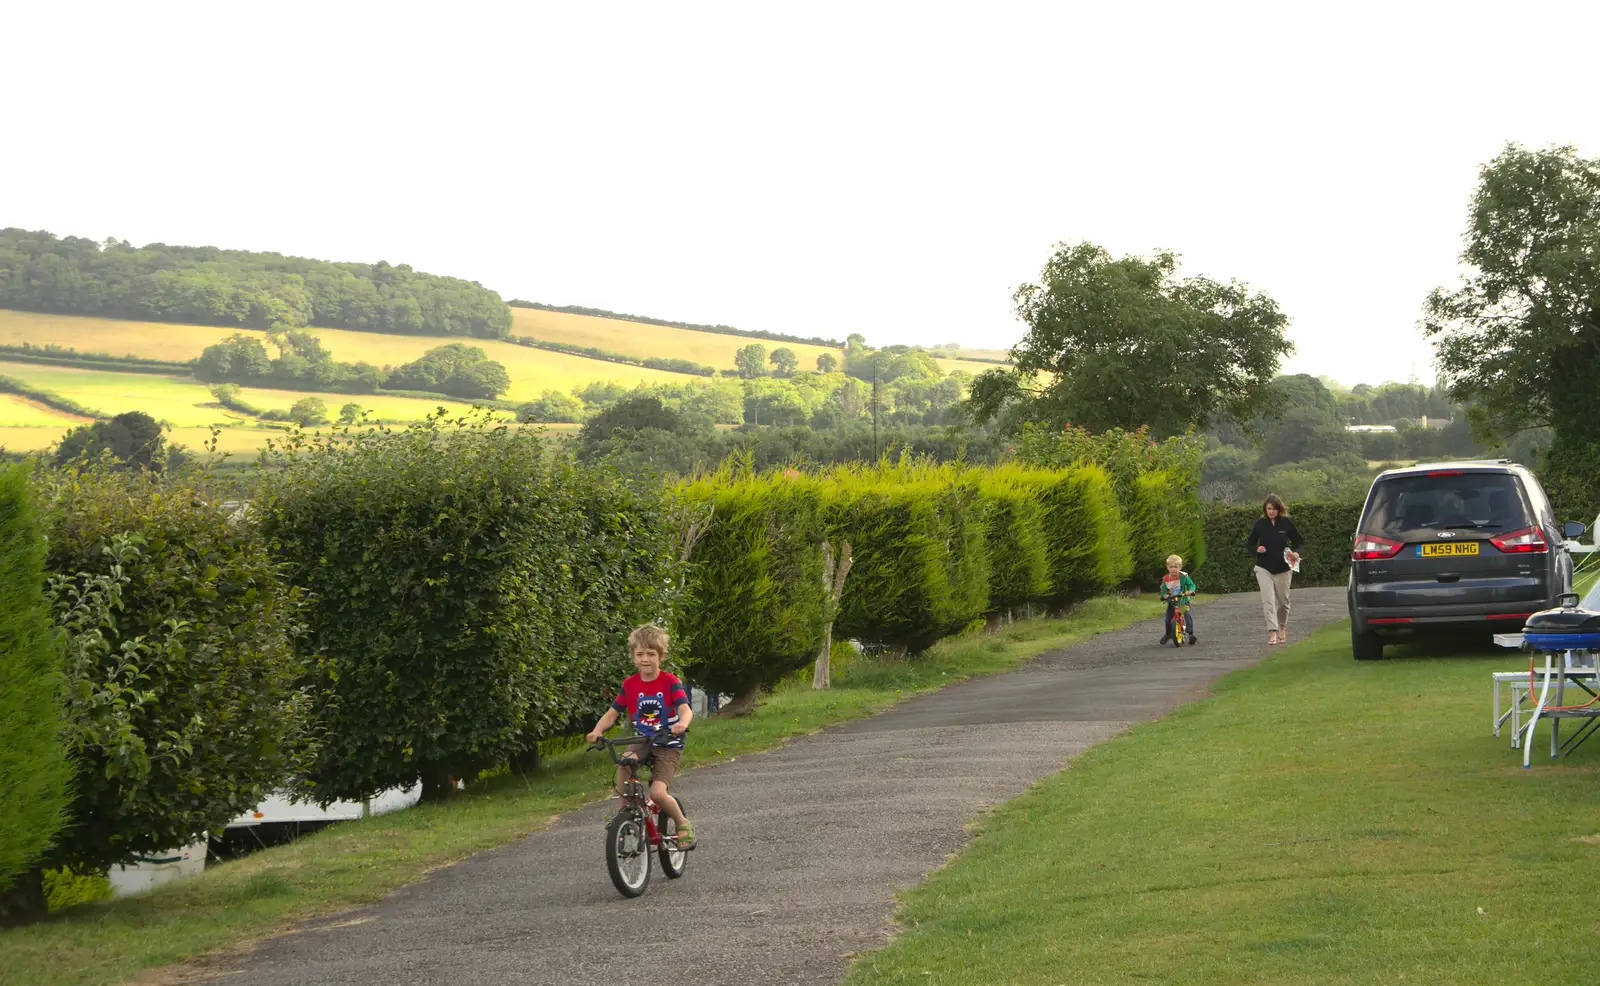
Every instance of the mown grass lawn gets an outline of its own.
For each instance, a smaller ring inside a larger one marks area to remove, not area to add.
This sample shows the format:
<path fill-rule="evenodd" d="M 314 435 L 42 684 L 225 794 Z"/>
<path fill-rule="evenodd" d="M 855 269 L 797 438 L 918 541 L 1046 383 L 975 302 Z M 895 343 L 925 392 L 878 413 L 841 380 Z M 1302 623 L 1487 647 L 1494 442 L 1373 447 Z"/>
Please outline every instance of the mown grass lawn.
<path fill-rule="evenodd" d="M 1347 624 L 1337 624 L 1219 683 L 1213 696 L 1097 748 L 987 818 L 969 851 L 906 896 L 900 916 L 906 931 L 890 948 L 858 957 L 849 986 L 888 984 L 1269 983 L 1317 984 L 1594 982 L 1600 961 L 1600 740 L 1556 764 L 1546 755 L 1525 772 L 1507 739 L 1490 736 L 1489 672 L 1522 666 L 1525 656 L 1476 644 L 1405 650 L 1380 663 L 1351 660 Z"/>
<path fill-rule="evenodd" d="M 370 903 L 434 868 L 539 830 L 555 815 L 606 795 L 611 768 L 600 756 L 573 752 L 549 758 L 544 769 L 530 778 L 502 776 L 480 781 L 450 804 L 418 807 L 369 820 L 339 824 L 315 835 L 212 868 L 194 879 L 161 887 L 145 895 L 72 907 L 36 926 L 0 932 L 0 985 L 41 986 L 121 983 L 140 972 L 284 929 L 295 920 Z M 695 723 L 687 750 L 687 764 L 705 763 L 770 747 L 789 737 L 875 712 L 906 697 L 977 674 L 1008 670 L 1035 654 L 1160 614 L 1160 604 L 1147 596 L 1141 599 L 1096 599 L 1068 619 L 1022 622 L 995 636 L 970 634 L 940 642 L 923 659 L 896 662 L 852 661 L 835 670 L 833 689 L 816 692 L 798 678 L 779 687 L 749 716 L 731 721 L 708 716 Z M 596 856 L 596 881 L 607 880 L 600 859 Z"/>

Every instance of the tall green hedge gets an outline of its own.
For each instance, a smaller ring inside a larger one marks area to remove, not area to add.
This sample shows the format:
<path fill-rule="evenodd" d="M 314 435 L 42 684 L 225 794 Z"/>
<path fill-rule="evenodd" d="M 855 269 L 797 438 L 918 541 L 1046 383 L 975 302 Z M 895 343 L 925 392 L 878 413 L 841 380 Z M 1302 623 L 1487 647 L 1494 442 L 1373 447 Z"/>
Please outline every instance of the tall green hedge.
<path fill-rule="evenodd" d="M 822 488 L 817 480 L 794 473 L 755 474 L 746 465 L 726 465 L 718 473 L 686 484 L 678 490 L 689 518 L 701 520 L 709 509 L 710 523 L 694 548 L 685 575 L 685 590 L 675 618 L 673 653 L 695 683 L 720 693 L 744 695 L 800 668 L 816 657 L 823 638 Z"/>
<path fill-rule="evenodd" d="M 607 504 L 628 507 L 620 488 L 586 480 L 591 474 L 548 454 L 536 434 L 471 415 L 452 422 L 434 417 L 400 432 L 370 431 L 294 440 L 267 455 L 272 481 L 261 484 L 262 521 L 293 582 L 312 592 L 306 653 L 316 656 L 313 676 L 319 721 L 327 735 L 312 777 L 318 799 L 356 798 L 421 779 L 427 800 L 447 796 L 451 781 L 516 756 L 541 735 L 599 711 L 625 662 L 619 622 L 659 615 L 653 594 L 666 586 L 642 555 L 662 551 L 666 535 L 646 513 L 630 520 L 606 515 Z"/>
<path fill-rule="evenodd" d="M 1191 572 L 1204 563 L 1203 519 L 1181 482 L 1168 470 L 1156 470 L 1140 474 L 1132 480 L 1128 518 L 1132 539 L 1134 584 L 1152 590 L 1165 572 L 1165 559 L 1172 554 L 1180 555 Z"/>
<path fill-rule="evenodd" d="M 1290 515 L 1306 541 L 1300 571 L 1293 579 L 1298 586 L 1342 586 L 1347 583 L 1351 548 L 1363 505 L 1361 501 L 1289 504 Z M 1191 572 L 1202 592 L 1243 592 L 1256 590 L 1254 556 L 1246 549 L 1246 541 L 1254 521 L 1262 515 L 1258 505 L 1215 504 L 1207 506 L 1205 524 L 1206 560 Z"/>
<path fill-rule="evenodd" d="M 879 465 L 867 467 L 840 467 L 827 475 L 826 525 L 830 538 L 851 543 L 855 558 L 835 625 L 836 634 L 917 652 L 982 615 L 987 608 L 989 571 L 984 516 L 975 476 L 966 477 L 949 467 Z"/>
<path fill-rule="evenodd" d="M 997 611 L 1048 598 L 1051 588 L 1050 557 L 1043 506 L 1035 493 L 1042 479 L 1041 473 L 1014 464 L 984 471 L 979 488 L 989 512 L 987 545 L 990 560 L 989 609 Z"/>
<path fill-rule="evenodd" d="M 1059 603 L 1076 600 L 1114 589 L 1133 573 L 1133 559 L 1127 526 L 1117 505 L 1115 494 L 1106 471 L 1097 465 L 1081 464 L 1064 469 L 1040 472 L 1023 481 L 1034 490 L 1043 512 L 1051 583 L 1051 601 Z"/>
<path fill-rule="evenodd" d="M 66 819 L 72 772 L 62 740 L 61 653 L 50 633 L 49 609 L 43 594 L 45 543 L 29 490 L 27 469 L 15 464 L 0 472 L 0 923 L 6 923 L 5 891 L 14 881 L 33 870 L 35 862 L 52 846 Z"/>
<path fill-rule="evenodd" d="M 208 830 L 217 831 L 295 775 L 308 744 L 308 706 L 292 641 L 302 630 L 303 594 L 286 586 L 253 521 L 223 509 L 199 475 L 158 476 L 141 470 L 119 472 L 97 466 L 80 473 L 46 473 L 40 478 L 50 520 L 48 562 L 56 621 L 64 629 L 68 749 L 77 766 L 72 822 L 51 856 L 55 864 L 98 868 L 186 844 Z"/>

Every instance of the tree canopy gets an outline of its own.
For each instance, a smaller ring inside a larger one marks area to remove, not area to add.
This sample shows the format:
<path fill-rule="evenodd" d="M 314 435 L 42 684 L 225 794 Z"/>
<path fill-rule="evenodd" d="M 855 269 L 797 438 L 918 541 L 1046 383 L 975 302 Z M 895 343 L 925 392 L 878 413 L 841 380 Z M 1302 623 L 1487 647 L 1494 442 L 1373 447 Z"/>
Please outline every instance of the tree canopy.
<path fill-rule="evenodd" d="M 481 347 L 453 343 L 430 350 L 417 360 L 397 368 L 384 384 L 392 390 L 416 390 L 440 393 L 470 399 L 494 399 L 510 387 L 509 375 L 503 365 L 489 358 Z"/>
<path fill-rule="evenodd" d="M 68 464 L 78 461 L 93 462 L 104 453 L 109 452 L 114 462 L 123 466 L 159 470 L 166 466 L 169 455 L 162 426 L 146 412 L 131 411 L 119 414 L 108 420 L 97 421 L 72 429 L 62 440 L 56 452 L 56 464 Z"/>
<path fill-rule="evenodd" d="M 474 282 L 414 271 L 409 265 L 338 263 L 271 253 L 153 243 L 139 248 L 113 238 L 102 244 L 84 238 L 10 228 L 0 230 L 0 307 L 34 311 L 253 328 L 320 326 L 395 333 L 503 338 L 510 333 L 511 313 L 498 294 Z"/>
<path fill-rule="evenodd" d="M 993 419 L 1011 407 L 1021 406 L 1020 416 L 1054 424 L 1081 423 L 1097 431 L 1146 425 L 1157 435 L 1181 434 L 1190 424 L 1203 428 L 1223 418 L 1249 422 L 1271 408 L 1275 398 L 1268 386 L 1283 356 L 1293 350 L 1284 333 L 1288 320 L 1271 298 L 1235 282 L 1224 284 L 1205 277 L 1178 278 L 1176 256 L 1163 251 L 1150 258 L 1112 256 L 1100 246 L 1082 243 L 1060 246 L 1046 264 L 1039 282 L 1021 286 L 1014 295 L 1015 312 L 1029 328 L 1026 336 L 1012 351 L 1013 369 L 987 371 L 974 382 L 969 407 L 980 422 Z"/>
<path fill-rule="evenodd" d="M 1595 389 L 1595 370 L 1600 361 L 1600 160 L 1581 158 L 1571 146 L 1532 151 L 1512 143 L 1480 171 L 1479 185 L 1473 197 L 1462 261 L 1467 273 L 1453 290 L 1436 289 L 1429 297 L 1421 327 L 1434 341 L 1437 363 L 1454 399 L 1473 405 L 1469 413 L 1480 438 L 1504 438 L 1522 429 L 1544 426 L 1553 429 L 1544 482 L 1557 504 L 1590 516 L 1600 505 L 1600 392 Z"/>

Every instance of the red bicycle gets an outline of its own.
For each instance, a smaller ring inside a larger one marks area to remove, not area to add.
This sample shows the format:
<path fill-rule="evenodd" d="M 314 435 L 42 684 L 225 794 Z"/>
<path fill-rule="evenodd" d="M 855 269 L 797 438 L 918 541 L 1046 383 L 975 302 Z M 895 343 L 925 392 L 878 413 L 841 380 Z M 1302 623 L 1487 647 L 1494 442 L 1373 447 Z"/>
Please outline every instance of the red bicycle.
<path fill-rule="evenodd" d="M 645 892 L 651 878 L 651 856 L 655 854 L 666 877 L 675 879 L 684 875 L 688 850 L 678 849 L 676 822 L 665 810 L 656 805 L 637 775 L 638 768 L 647 761 L 638 755 L 626 756 L 618 752 L 619 748 L 625 753 L 652 743 L 652 737 L 638 736 L 614 741 L 601 736 L 592 749 L 608 751 L 616 764 L 624 770 L 625 776 L 620 788 L 621 806 L 606 827 L 606 863 L 613 885 L 626 897 L 637 897 Z M 674 796 L 682 809 L 682 798 Z"/>

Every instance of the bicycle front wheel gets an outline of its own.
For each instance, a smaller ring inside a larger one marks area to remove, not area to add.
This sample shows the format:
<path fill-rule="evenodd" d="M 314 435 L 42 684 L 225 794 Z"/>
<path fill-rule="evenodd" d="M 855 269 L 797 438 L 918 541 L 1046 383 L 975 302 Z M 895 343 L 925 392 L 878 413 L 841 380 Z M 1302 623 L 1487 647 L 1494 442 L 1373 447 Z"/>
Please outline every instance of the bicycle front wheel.
<path fill-rule="evenodd" d="M 631 898 L 640 896 L 647 888 L 651 874 L 651 851 L 643 814 L 633 807 L 621 811 L 608 822 L 606 833 L 607 848 L 606 861 L 611 880 L 620 893 Z"/>

